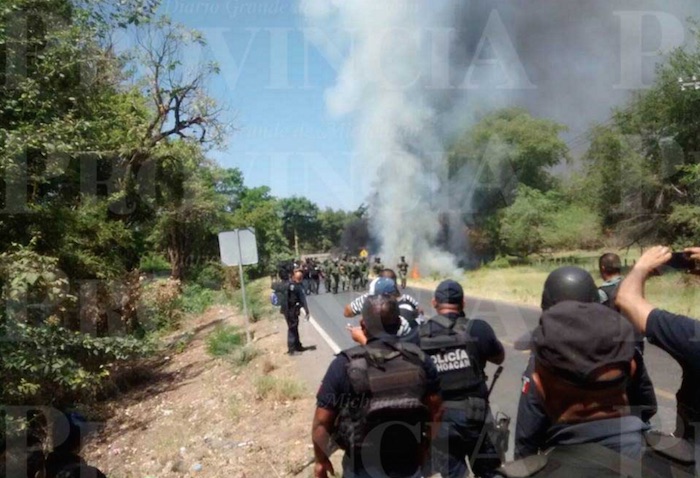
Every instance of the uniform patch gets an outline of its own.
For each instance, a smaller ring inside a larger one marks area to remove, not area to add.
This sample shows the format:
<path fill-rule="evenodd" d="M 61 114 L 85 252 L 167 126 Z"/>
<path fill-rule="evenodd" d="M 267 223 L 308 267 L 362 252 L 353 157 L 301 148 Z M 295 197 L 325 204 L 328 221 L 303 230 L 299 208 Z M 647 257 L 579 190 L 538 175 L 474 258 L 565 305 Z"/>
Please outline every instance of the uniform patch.
<path fill-rule="evenodd" d="M 438 372 L 447 372 L 445 371 L 465 369 L 471 366 L 470 361 L 466 350 L 456 350 L 446 353 L 433 355 L 432 358 L 436 366 Z"/>
<path fill-rule="evenodd" d="M 527 376 L 523 376 L 522 379 L 522 385 L 521 390 L 522 394 L 526 394 L 529 392 L 530 388 L 531 379 Z"/>

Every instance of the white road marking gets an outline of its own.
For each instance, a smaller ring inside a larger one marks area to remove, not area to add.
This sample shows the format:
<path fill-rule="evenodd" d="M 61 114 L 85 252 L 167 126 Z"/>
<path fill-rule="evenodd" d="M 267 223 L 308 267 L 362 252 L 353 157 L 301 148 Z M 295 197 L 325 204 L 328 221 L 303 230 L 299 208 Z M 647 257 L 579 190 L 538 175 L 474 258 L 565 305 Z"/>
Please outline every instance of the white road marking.
<path fill-rule="evenodd" d="M 342 349 L 339 347 L 314 318 L 310 314 L 309 318 L 309 322 L 316 330 L 330 347 L 333 351 L 334 355 L 340 353 Z"/>

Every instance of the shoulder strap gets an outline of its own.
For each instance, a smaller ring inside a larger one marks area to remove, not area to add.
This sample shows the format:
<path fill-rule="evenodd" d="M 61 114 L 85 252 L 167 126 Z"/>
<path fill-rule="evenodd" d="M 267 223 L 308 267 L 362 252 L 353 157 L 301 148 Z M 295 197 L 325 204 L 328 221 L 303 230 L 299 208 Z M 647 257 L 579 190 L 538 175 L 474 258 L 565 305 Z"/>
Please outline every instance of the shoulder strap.
<path fill-rule="evenodd" d="M 392 345 L 393 348 L 402 353 L 405 357 L 414 362 L 421 364 L 427 359 L 427 355 L 415 344 L 408 342 L 398 342 Z"/>
<path fill-rule="evenodd" d="M 441 315 L 438 315 L 434 317 L 429 320 L 433 321 L 442 327 L 450 330 L 454 327 L 455 323 L 455 322 Z"/>
<path fill-rule="evenodd" d="M 367 355 L 367 351 L 366 346 L 362 345 L 358 345 L 349 349 L 344 350 L 339 353 L 344 355 L 350 359 L 350 360 L 364 357 Z"/>

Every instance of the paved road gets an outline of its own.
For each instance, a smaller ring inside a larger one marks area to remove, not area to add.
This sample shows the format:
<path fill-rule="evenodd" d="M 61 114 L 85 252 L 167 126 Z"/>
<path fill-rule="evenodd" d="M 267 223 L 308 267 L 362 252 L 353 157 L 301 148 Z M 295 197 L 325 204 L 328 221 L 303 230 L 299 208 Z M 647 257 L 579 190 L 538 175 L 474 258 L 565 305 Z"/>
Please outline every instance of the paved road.
<path fill-rule="evenodd" d="M 506 348 L 506 357 L 503 373 L 495 387 L 491 398 L 492 408 L 495 414 L 500 411 L 512 417 L 511 434 L 514 429 L 517 405 L 521 384 L 521 375 L 527 362 L 528 353 L 514 350 L 513 343 L 521 336 L 536 327 L 541 309 L 472 297 L 467 297 L 467 314 L 472 317 L 477 317 L 487 320 L 492 326 Z M 658 348 L 647 344 L 645 352 L 645 360 L 656 389 L 660 411 L 651 423 L 657 428 L 671 432 L 675 427 L 675 392 L 680 384 L 681 370 L 674 360 Z M 341 294 L 323 294 L 309 297 L 309 306 L 314 320 L 322 330 L 336 352 L 354 345 L 346 329 L 347 324 L 359 324 L 359 318 L 349 319 L 345 318 L 342 313 L 344 305 L 360 294 L 350 292 Z M 425 310 L 427 316 L 434 314 L 431 304 L 432 292 L 422 289 L 410 288 L 405 291 L 414 296 Z M 487 374 L 492 374 L 496 367 L 490 364 L 487 368 Z M 512 458 L 512 434 L 509 454 Z"/>

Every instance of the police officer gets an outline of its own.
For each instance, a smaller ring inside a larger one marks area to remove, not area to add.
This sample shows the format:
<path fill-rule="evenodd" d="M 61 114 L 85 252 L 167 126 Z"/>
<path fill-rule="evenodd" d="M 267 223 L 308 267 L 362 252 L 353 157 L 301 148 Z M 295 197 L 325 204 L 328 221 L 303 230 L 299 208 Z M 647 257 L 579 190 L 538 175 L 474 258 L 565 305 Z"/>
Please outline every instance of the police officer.
<path fill-rule="evenodd" d="M 303 279 L 303 273 L 300 269 L 293 273 L 292 281 L 288 283 L 288 303 L 285 310 L 283 310 L 288 327 L 287 344 L 287 351 L 288 355 L 297 355 L 307 349 L 301 344 L 298 330 L 299 322 L 299 316 L 301 309 L 304 309 L 307 320 L 309 317 L 309 311 L 302 283 Z"/>
<path fill-rule="evenodd" d="M 505 476 L 566 477 L 607 477 L 690 476 L 677 469 L 671 474 L 670 468 L 658 468 L 651 465 L 656 455 L 649 452 L 644 434 L 647 427 L 638 417 L 631 414 L 628 407 L 627 384 L 636 370 L 634 330 L 621 315 L 601 304 L 592 302 L 563 301 L 544 311 L 532 338 L 536 368 L 532 375 L 532 386 L 541 398 L 548 417 L 554 425 L 549 432 L 546 453 L 531 456 L 506 465 L 500 470 Z"/>
<path fill-rule="evenodd" d="M 515 435 L 515 458 L 521 458 L 538 453 L 546 448 L 547 433 L 552 425 L 544 409 L 543 403 L 532 385 L 532 376 L 535 366 L 535 357 L 531 354 L 527 367 L 522 376 L 522 386 L 517 415 Z M 591 275 L 580 267 L 566 266 L 557 269 L 548 275 L 544 285 L 541 304 L 544 313 L 553 306 L 563 301 L 576 301 L 584 303 L 598 303 L 598 291 Z M 657 402 L 653 386 L 645 367 L 641 351 L 635 348 L 636 369 L 627 386 L 627 395 L 635 415 L 647 423 L 657 411 Z M 531 337 L 528 336 L 527 349 L 531 347 Z M 596 322 L 599 318 L 591 315 L 590 320 Z"/>
<path fill-rule="evenodd" d="M 415 346 L 399 343 L 395 335 L 399 326 L 398 305 L 394 299 L 383 296 L 371 296 L 364 304 L 361 325 L 368 344 L 342 351 L 330 364 L 317 395 L 317 404 L 312 427 L 312 436 L 315 458 L 314 478 L 327 478 L 329 473 L 335 474 L 329 458 L 333 448 L 333 437 L 345 452 L 343 460 L 343 476 L 347 478 L 402 477 L 420 477 L 420 470 L 432 433 L 427 428 L 427 423 L 439 424 L 441 405 L 436 367 L 432 361 Z"/>
<path fill-rule="evenodd" d="M 401 256 L 400 261 L 397 266 L 399 274 L 398 274 L 400 281 L 400 285 L 402 289 L 406 289 L 406 282 L 409 266 L 406 262 L 404 256 Z"/>
<path fill-rule="evenodd" d="M 671 259 L 671 249 L 661 246 L 655 246 L 644 252 L 619 287 L 616 299 L 616 304 L 631 322 L 636 330 L 644 334 L 648 341 L 670 354 L 679 364 L 682 369 L 682 382 L 676 395 L 677 407 L 676 436 L 695 441 L 695 427 L 700 421 L 700 343 L 698 339 L 698 322 L 691 318 L 671 313 L 657 308 L 644 297 L 644 285 L 649 275 Z M 700 246 L 686 249 L 693 260 L 700 260 Z"/>
<path fill-rule="evenodd" d="M 487 361 L 500 365 L 506 357 L 503 346 L 488 323 L 479 319 L 467 319 L 464 313 L 465 300 L 462 285 L 452 280 L 445 280 L 437 286 L 432 303 L 438 314 L 420 326 L 420 348 L 431 356 L 437 367 L 439 376 L 444 408 L 443 421 L 432 448 L 431 463 L 433 470 L 440 472 L 443 477 L 466 477 L 468 470 L 465 458 L 470 458 L 473 474 L 484 477 L 494 476 L 494 471 L 501 463 L 498 453 L 487 434 L 482 433 L 491 415 L 488 400 L 488 390 L 484 369 Z"/>

